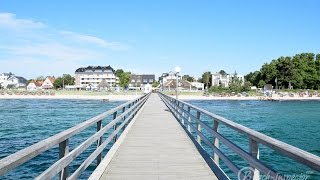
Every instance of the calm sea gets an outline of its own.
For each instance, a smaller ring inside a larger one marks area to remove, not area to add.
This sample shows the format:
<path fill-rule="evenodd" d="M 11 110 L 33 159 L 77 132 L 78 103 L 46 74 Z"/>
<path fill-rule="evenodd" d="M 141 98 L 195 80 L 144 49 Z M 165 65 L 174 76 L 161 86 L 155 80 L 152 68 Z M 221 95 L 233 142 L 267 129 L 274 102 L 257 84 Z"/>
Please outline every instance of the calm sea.
<path fill-rule="evenodd" d="M 48 137 L 64 130 L 116 106 L 124 102 L 107 102 L 91 100 L 0 100 L 0 158 L 4 157 Z M 276 102 L 254 101 L 188 101 L 195 105 L 261 132 L 312 153 L 320 156 L 320 101 L 286 101 Z M 284 158 L 275 152 L 261 145 L 260 157 L 267 165 L 283 174 L 288 175 L 303 174 L 310 175 L 310 179 L 320 179 L 319 173 L 302 166 L 287 158 Z M 6 175 L 0 179 L 32 179 L 51 165 L 58 158 L 58 149 L 54 148 Z M 248 149 L 248 141 L 246 137 L 238 134 L 234 131 L 222 126 L 221 125 L 220 131 L 223 135 L 245 149 Z M 96 127 L 92 127 L 86 131 L 70 139 L 71 149 L 85 139 L 94 133 Z M 225 147 L 221 145 L 222 150 L 229 155 L 234 162 L 241 167 L 248 166 L 236 154 Z M 80 165 L 78 164 L 94 150 L 94 146 L 83 153 L 70 167 L 71 171 L 75 170 Z M 94 168 L 94 162 L 80 178 L 81 179 L 86 179 Z M 230 175 L 231 173 L 225 167 L 222 162 L 222 166 Z M 212 123 L 210 119 L 206 119 L 208 124 Z M 236 176 L 231 175 L 233 180 Z"/>

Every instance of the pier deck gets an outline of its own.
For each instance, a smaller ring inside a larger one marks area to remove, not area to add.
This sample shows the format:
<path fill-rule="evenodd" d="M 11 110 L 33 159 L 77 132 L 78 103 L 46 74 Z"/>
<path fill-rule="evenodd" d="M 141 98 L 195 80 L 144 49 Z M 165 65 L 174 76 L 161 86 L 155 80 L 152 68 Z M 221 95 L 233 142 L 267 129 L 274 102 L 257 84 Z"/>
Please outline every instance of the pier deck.
<path fill-rule="evenodd" d="M 152 94 L 146 102 L 144 107 L 118 148 L 102 175 L 100 179 L 154 179 L 205 179 L 212 180 L 217 178 L 200 154 L 186 133 L 165 105 L 157 94 Z"/>

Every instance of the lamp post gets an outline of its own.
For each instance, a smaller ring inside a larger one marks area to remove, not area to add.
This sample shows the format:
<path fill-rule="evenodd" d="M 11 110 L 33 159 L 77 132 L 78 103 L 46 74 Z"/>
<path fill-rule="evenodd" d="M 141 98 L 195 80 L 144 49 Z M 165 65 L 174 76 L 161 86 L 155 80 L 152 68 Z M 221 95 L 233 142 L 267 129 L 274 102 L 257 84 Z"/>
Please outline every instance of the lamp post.
<path fill-rule="evenodd" d="M 178 101 L 178 77 L 179 73 L 181 70 L 182 69 L 178 66 L 175 67 L 176 82 L 176 98 Z"/>

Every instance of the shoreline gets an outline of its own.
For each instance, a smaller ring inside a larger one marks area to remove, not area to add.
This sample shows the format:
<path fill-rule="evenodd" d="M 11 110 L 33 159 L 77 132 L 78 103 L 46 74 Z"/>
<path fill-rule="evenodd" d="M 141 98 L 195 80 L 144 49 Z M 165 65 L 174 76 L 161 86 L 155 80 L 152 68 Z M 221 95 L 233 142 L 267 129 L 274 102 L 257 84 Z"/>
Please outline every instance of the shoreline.
<path fill-rule="evenodd" d="M 126 101 L 133 100 L 141 96 L 142 95 L 0 95 L 0 100 L 3 99 L 9 99 L 7 100 L 14 99 L 56 99 L 75 100 L 97 100 L 116 101 Z"/>
<path fill-rule="evenodd" d="M 302 101 L 315 100 L 319 100 L 320 102 L 320 97 L 281 97 L 277 95 L 271 96 L 273 97 L 268 97 L 268 100 L 266 97 L 260 96 L 239 97 L 235 96 L 223 97 L 209 96 L 205 96 L 187 95 L 180 95 L 177 97 L 181 100 L 227 100 L 246 101 L 250 100 L 261 101 Z M 171 96 L 169 97 L 175 98 L 175 96 Z M 263 100 L 260 99 L 262 98 Z"/>
<path fill-rule="evenodd" d="M 0 99 L 54 99 L 87 100 L 96 100 L 117 101 L 127 101 L 135 99 L 141 96 L 142 95 L 0 95 Z M 259 96 L 239 97 L 235 96 L 223 97 L 210 96 L 190 95 L 179 95 L 178 98 L 182 100 L 236 100 L 240 101 L 245 100 L 243 101 L 249 100 L 262 101 L 293 101 L 291 100 L 298 101 L 319 100 L 320 100 L 320 97 L 285 97 L 281 97 L 277 95 L 273 95 L 273 96 L 267 99 L 266 98 L 266 97 Z M 171 95 L 170 97 L 174 98 L 176 97 Z M 261 100 L 261 98 L 265 99 Z"/>

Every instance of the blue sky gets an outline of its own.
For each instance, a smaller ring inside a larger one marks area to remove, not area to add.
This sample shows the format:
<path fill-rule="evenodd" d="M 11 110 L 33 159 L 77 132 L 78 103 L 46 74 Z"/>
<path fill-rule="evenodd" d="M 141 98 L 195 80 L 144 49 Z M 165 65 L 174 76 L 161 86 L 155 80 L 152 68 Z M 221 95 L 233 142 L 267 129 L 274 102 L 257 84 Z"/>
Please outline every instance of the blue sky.
<path fill-rule="evenodd" d="M 154 73 L 158 76 L 163 72 L 172 71 L 176 65 L 181 67 L 182 73 L 198 77 L 205 71 L 215 72 L 223 69 L 230 73 L 236 71 L 240 74 L 245 74 L 260 68 L 262 64 L 283 55 L 291 56 L 297 53 L 306 52 L 320 53 L 320 1 L 314 0 L 306 0 L 302 1 L 294 0 L 275 0 L 261 1 L 257 0 L 245 1 L 184 0 L 134 1 L 84 1 L 72 0 L 64 1 L 60 0 L 50 1 L 30 0 L 26 1 L 10 0 L 0 0 L 0 72 L 12 72 L 30 79 L 42 75 L 61 75 L 65 73 L 73 74 L 77 67 L 91 65 L 110 65 L 116 69 L 121 68 L 136 73 Z"/>

